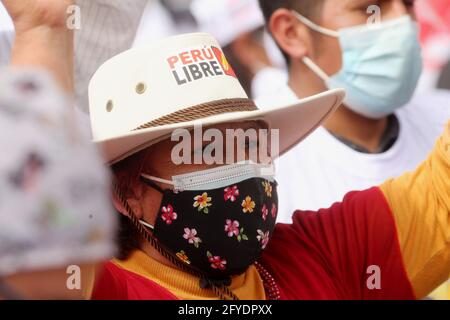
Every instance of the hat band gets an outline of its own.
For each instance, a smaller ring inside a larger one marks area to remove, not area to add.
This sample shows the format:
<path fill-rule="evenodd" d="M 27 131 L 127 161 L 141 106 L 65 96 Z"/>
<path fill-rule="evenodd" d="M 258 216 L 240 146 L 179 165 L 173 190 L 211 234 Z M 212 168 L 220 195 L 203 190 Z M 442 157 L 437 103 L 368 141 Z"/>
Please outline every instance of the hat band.
<path fill-rule="evenodd" d="M 201 104 L 184 109 L 170 114 L 144 124 L 131 131 L 135 131 L 155 127 L 186 122 L 198 120 L 222 114 L 236 112 L 255 111 L 259 109 L 251 99 L 235 98 L 233 99 L 224 99 Z"/>

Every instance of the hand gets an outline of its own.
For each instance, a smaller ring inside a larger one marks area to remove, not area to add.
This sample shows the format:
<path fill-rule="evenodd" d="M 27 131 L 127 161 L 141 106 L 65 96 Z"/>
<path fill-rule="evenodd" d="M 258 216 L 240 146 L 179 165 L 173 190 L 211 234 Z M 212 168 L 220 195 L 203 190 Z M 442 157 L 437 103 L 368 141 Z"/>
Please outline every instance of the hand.
<path fill-rule="evenodd" d="M 27 31 L 42 26 L 56 28 L 66 27 L 67 12 L 67 8 L 75 3 L 75 0 L 1 0 L 13 21 L 17 32 Z"/>
<path fill-rule="evenodd" d="M 49 71 L 65 90 L 70 93 L 73 91 L 73 31 L 66 27 L 66 21 L 68 17 L 67 10 L 69 6 L 74 4 L 76 0 L 1 0 L 13 21 L 16 31 L 16 35 L 11 56 L 11 64 L 15 66 L 24 67 L 36 67 Z"/>

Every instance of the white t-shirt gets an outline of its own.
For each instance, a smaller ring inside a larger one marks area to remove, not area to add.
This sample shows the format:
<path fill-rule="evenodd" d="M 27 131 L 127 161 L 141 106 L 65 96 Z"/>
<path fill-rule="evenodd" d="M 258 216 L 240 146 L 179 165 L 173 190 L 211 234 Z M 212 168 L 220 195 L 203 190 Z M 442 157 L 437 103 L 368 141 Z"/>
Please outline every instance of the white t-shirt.
<path fill-rule="evenodd" d="M 347 192 L 358 190 L 363 190 L 380 184 L 390 178 L 396 177 L 406 172 L 414 169 L 427 157 L 450 117 L 450 91 L 437 91 L 426 95 L 416 96 L 408 105 L 396 112 L 400 126 L 399 137 L 393 146 L 386 152 L 379 154 L 368 154 L 357 152 L 338 140 L 325 129 L 321 127 L 302 142 L 280 158 L 276 163 L 279 199 L 279 222 L 291 223 L 292 212 L 298 209 L 307 210 L 316 210 L 322 208 L 327 208 L 337 201 L 341 201 Z M 292 90 L 286 86 L 270 98 L 264 98 L 256 103 L 262 108 L 292 102 L 298 99 Z"/>
<path fill-rule="evenodd" d="M 288 73 L 284 69 L 272 67 L 265 67 L 255 74 L 251 84 L 251 88 L 253 97 L 258 97 L 271 95 L 277 93 L 280 89 L 286 87 L 288 80 Z"/>

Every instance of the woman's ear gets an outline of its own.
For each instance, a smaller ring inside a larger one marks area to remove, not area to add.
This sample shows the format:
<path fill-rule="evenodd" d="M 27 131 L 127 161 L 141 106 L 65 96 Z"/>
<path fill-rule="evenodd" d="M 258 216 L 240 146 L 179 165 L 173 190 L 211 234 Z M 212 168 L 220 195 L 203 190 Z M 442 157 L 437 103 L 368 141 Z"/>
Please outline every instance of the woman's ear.
<path fill-rule="evenodd" d="M 127 199 L 126 200 L 129 207 L 130 207 L 134 214 L 138 219 L 142 219 L 143 215 L 142 208 L 139 201 L 140 200 L 129 198 Z M 122 201 L 116 193 L 117 192 L 113 192 L 112 197 L 113 204 L 116 210 L 125 216 L 129 218 L 130 214 L 125 207 L 125 206 L 122 202 Z"/>
<path fill-rule="evenodd" d="M 289 56 L 291 60 L 299 60 L 308 54 L 309 52 L 311 41 L 310 34 L 308 28 L 298 21 L 298 19 L 287 9 L 277 9 L 272 15 L 269 21 L 268 26 L 270 32 L 277 43 L 284 52 Z"/>

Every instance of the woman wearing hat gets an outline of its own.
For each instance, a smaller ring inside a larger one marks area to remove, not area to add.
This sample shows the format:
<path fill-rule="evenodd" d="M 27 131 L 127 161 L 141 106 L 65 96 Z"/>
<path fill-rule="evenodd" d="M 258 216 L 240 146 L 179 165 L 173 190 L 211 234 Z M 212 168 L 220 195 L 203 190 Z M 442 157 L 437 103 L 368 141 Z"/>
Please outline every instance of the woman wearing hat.
<path fill-rule="evenodd" d="M 255 143 L 232 145 L 233 140 L 224 138 L 224 144 L 214 152 L 224 151 L 224 158 L 230 159 L 228 152 L 243 148 L 247 157 L 222 164 L 206 160 L 194 163 L 195 155 L 208 154 L 213 143 L 206 130 L 213 128 L 220 137 L 239 130 L 279 129 L 279 153 L 283 154 L 321 124 L 341 103 L 344 95 L 341 90 L 331 91 L 287 106 L 261 111 L 248 99 L 214 39 L 206 34 L 190 34 L 167 39 L 156 45 L 127 51 L 111 59 L 100 67 L 90 83 L 90 112 L 94 139 L 101 148 L 116 177 L 115 207 L 122 215 L 119 257 L 105 265 L 105 272 L 99 280 L 93 297 L 99 299 L 410 299 L 423 297 L 447 278 L 450 269 L 449 224 L 450 201 L 449 156 L 450 130 L 444 133 L 432 154 L 417 171 L 366 191 L 350 193 L 342 202 L 317 212 L 295 212 L 292 225 L 275 224 L 278 205 L 276 183 L 263 158 L 251 159 L 252 147 L 259 148 L 260 155 L 270 153 L 272 158 L 277 156 L 276 150 L 265 150 L 269 144 L 261 138 Z M 187 157 L 179 148 L 184 133 L 188 132 Z M 196 131 L 200 125 L 203 129 L 204 137 Z M 209 65 L 214 72 L 206 73 Z"/>
<path fill-rule="evenodd" d="M 155 45 L 122 53 L 100 67 L 90 83 L 90 113 L 94 138 L 114 172 L 116 180 L 113 204 L 121 216 L 120 253 L 117 258 L 105 264 L 104 272 L 98 276 L 93 298 L 100 299 L 420 299 L 448 277 L 450 266 L 450 169 L 450 128 L 443 134 L 429 158 L 416 171 L 366 191 L 350 193 L 339 203 L 317 212 L 295 212 L 291 225 L 275 224 L 278 206 L 276 186 L 270 164 L 264 157 L 251 157 L 255 147 L 259 154 L 274 157 L 287 151 L 320 125 L 341 103 L 345 95 L 340 89 L 299 101 L 293 105 L 261 111 L 246 96 L 216 41 L 207 34 L 191 34 L 168 39 Z M 259 140 L 235 145 L 232 139 L 216 142 L 229 133 L 248 132 L 275 132 L 269 144 L 261 134 Z M 209 161 L 220 159 L 220 154 L 231 162 Z M 240 152 L 244 159 L 234 156 Z"/>

